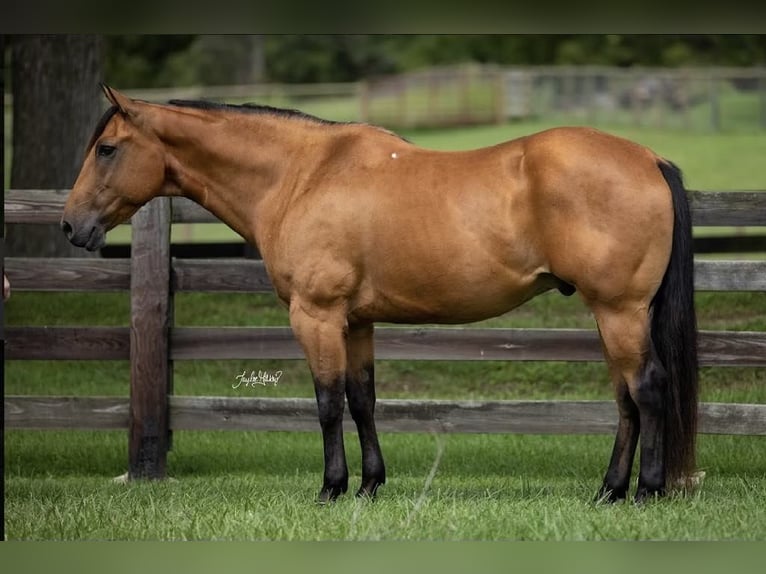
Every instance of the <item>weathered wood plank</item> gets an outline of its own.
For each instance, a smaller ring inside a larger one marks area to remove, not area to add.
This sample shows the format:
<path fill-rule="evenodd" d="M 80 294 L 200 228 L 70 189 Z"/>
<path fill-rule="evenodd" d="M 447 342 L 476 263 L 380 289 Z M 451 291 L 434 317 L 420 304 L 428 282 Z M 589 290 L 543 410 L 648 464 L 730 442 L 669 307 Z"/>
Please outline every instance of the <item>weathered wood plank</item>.
<path fill-rule="evenodd" d="M 693 225 L 698 226 L 766 226 L 766 193 L 762 191 L 689 191 L 689 196 Z"/>
<path fill-rule="evenodd" d="M 376 406 L 377 427 L 382 432 L 496 433 L 551 434 L 612 434 L 618 418 L 614 401 L 463 401 L 379 399 Z M 170 419 L 173 430 L 319 431 L 315 399 L 307 398 L 209 397 L 172 396 L 170 402 Z M 5 396 L 6 428 L 45 429 L 118 429 L 128 427 L 128 399 L 120 397 Z M 766 435 L 766 404 L 702 403 L 700 407 L 699 433 L 706 434 Z M 353 423 L 347 413 L 344 422 L 344 431 L 355 431 Z"/>
<path fill-rule="evenodd" d="M 694 226 L 766 226 L 766 191 L 698 191 L 688 191 Z M 59 221 L 69 190 L 5 190 L 5 223 L 51 223 Z M 197 223 L 218 222 L 218 219 L 205 209 L 185 198 L 173 198 L 173 222 Z"/>
<path fill-rule="evenodd" d="M 21 291 L 118 291 L 130 289 L 130 263 L 128 259 L 57 258 L 6 258 L 5 270 L 15 289 Z M 173 259 L 172 288 L 173 292 L 197 291 L 220 292 L 272 292 L 272 287 L 263 262 L 258 260 L 236 258 L 238 259 Z M 766 261 L 696 260 L 696 289 L 702 291 L 766 291 Z"/>
<path fill-rule="evenodd" d="M 766 261 L 722 260 L 699 260 L 695 261 L 695 289 L 699 291 L 766 291 Z"/>
<path fill-rule="evenodd" d="M 766 404 L 718 403 L 701 403 L 699 410 L 699 432 L 705 434 L 765 435 L 766 435 Z"/>
<path fill-rule="evenodd" d="M 174 276 L 173 291 L 246 292 L 272 292 L 272 287 L 263 262 L 259 260 L 241 259 L 174 259 L 173 264 Z M 700 291 L 766 291 L 766 261 L 746 260 L 707 260 L 697 259 L 695 263 L 695 288 Z"/>
<path fill-rule="evenodd" d="M 6 396 L 4 398 L 5 420 L 5 428 L 26 429 L 79 429 L 83 430 L 126 429 L 129 424 L 129 400 L 124 397 L 84 397 L 62 396 Z"/>
<path fill-rule="evenodd" d="M 174 292 L 193 291 L 226 292 L 272 292 L 273 288 L 265 268 L 263 261 L 250 259 L 240 258 L 236 259 L 174 259 L 172 263 L 173 269 L 173 279 L 172 288 Z"/>
<path fill-rule="evenodd" d="M 375 356 L 380 359 L 455 360 L 541 360 L 555 358 L 576 361 L 600 361 L 602 357 L 596 331 L 582 330 L 500 329 L 434 328 L 377 328 L 375 336 Z M 289 327 L 218 327 L 212 328 L 190 327 L 176 327 L 171 334 L 171 354 L 174 359 L 302 359 L 304 356 Z"/>
<path fill-rule="evenodd" d="M 761 367 L 766 366 L 766 332 L 744 331 L 700 331 L 698 339 L 699 359 L 701 366 L 715 366 L 719 367 L 732 366 L 742 366 Z"/>
<path fill-rule="evenodd" d="M 219 223 L 220 221 L 217 217 L 200 205 L 186 198 L 173 197 L 173 223 Z"/>
<path fill-rule="evenodd" d="M 267 358 L 280 359 L 300 359 L 304 357 L 290 327 L 174 327 L 170 334 L 170 356 L 175 360 L 204 359 L 263 359 Z"/>
<path fill-rule="evenodd" d="M 4 223 L 58 223 L 61 218 L 64 206 L 70 190 L 65 188 L 58 190 L 6 190 L 4 200 Z"/>
<path fill-rule="evenodd" d="M 558 360 L 575 361 L 601 361 L 603 358 L 597 332 L 589 330 L 567 329 L 525 329 L 401 328 L 377 328 L 375 335 L 375 356 L 382 359 L 434 360 L 507 360 L 528 361 L 545 360 L 555 356 Z"/>
<path fill-rule="evenodd" d="M 766 193 L 762 191 L 690 191 L 689 196 L 694 226 L 766 226 Z M 199 223 L 218 222 L 217 218 L 205 209 L 185 198 L 174 198 L 174 222 Z"/>
<path fill-rule="evenodd" d="M 170 290 L 170 202 L 168 198 L 158 198 L 151 201 L 133 216 L 131 271 L 131 312 L 130 345 L 131 377 L 129 449 L 129 473 L 130 477 L 161 478 L 165 476 L 169 438 L 168 397 L 171 389 L 172 371 L 169 350 L 169 333 L 172 309 Z"/>
<path fill-rule="evenodd" d="M 10 326 L 5 328 L 5 358 L 10 360 L 130 360 L 130 331 L 128 327 L 45 327 L 24 327 Z"/>
<path fill-rule="evenodd" d="M 382 432 L 520 433 L 529 434 L 612 434 L 616 428 L 617 412 L 613 401 L 498 401 L 486 402 L 474 401 L 404 400 L 378 400 L 376 407 L 376 426 Z M 180 429 L 319 431 L 315 399 L 277 399 L 246 397 L 187 397 L 173 397 L 171 404 L 173 428 Z M 714 434 L 766 435 L 766 405 L 707 403 L 700 405 L 699 433 Z M 353 423 L 347 415 L 344 421 L 344 431 L 354 431 Z"/>
<path fill-rule="evenodd" d="M 597 331 L 581 329 L 501 329 L 451 328 L 377 328 L 375 336 L 375 354 L 378 359 L 411 360 L 505 360 L 528 361 L 547 360 L 570 361 L 603 361 Z M 302 359 L 303 354 L 289 327 L 267 327 L 257 328 L 235 327 L 177 327 L 171 331 L 171 356 L 176 359 Z M 766 366 L 766 332 L 701 331 L 699 340 L 700 362 L 704 365 L 729 366 Z"/>
<path fill-rule="evenodd" d="M 406 360 L 427 360 L 602 361 L 597 332 L 593 330 L 529 329 L 421 328 L 379 328 L 376 332 L 376 357 L 380 359 Z M 204 359 L 304 359 L 303 354 L 289 327 L 177 327 L 170 330 L 170 355 L 173 360 Z M 19 360 L 39 359 L 56 360 L 126 360 L 130 358 L 130 330 L 125 327 L 19 327 L 6 327 L 6 359 Z M 729 366 L 766 366 L 766 332 L 703 331 L 699 336 L 700 356 L 702 365 Z"/>
<path fill-rule="evenodd" d="M 6 190 L 4 195 L 5 223 L 31 223 L 40 224 L 60 222 L 63 211 L 70 189 L 24 190 L 15 190 Z"/>
<path fill-rule="evenodd" d="M 67 258 L 5 258 L 5 271 L 15 290 L 42 291 L 119 291 L 128 290 L 130 286 L 130 259 Z"/>
<path fill-rule="evenodd" d="M 58 190 L 6 190 L 4 199 L 6 223 L 59 223 L 65 203 L 70 191 L 69 189 L 60 189 Z M 216 223 L 220 221 L 211 213 L 197 204 L 185 198 L 173 198 L 173 222 Z"/>

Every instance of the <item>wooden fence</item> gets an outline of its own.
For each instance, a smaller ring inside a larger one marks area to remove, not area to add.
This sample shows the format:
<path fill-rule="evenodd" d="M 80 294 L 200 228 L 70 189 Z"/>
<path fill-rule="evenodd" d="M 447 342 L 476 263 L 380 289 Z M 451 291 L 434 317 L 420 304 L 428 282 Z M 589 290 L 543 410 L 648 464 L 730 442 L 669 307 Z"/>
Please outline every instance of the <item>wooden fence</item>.
<path fill-rule="evenodd" d="M 298 109 L 327 119 L 341 121 L 362 121 L 386 126 L 391 129 L 496 123 L 524 119 L 539 119 L 549 123 L 584 122 L 592 126 L 650 126 L 667 129 L 724 131 L 766 129 L 766 66 L 665 68 L 632 66 L 628 68 L 586 65 L 568 66 L 502 66 L 494 64 L 466 64 L 430 67 L 399 74 L 373 77 L 357 82 L 297 84 L 277 84 L 267 83 L 221 86 L 196 86 L 126 90 L 130 97 L 158 102 L 173 99 L 201 99 L 230 102 L 250 102 Z M 12 96 L 4 94 L 5 108 L 12 106 Z"/>
<path fill-rule="evenodd" d="M 512 120 L 536 118 L 555 123 L 585 122 L 589 125 L 632 125 L 682 129 L 725 130 L 766 128 L 766 67 L 736 68 L 705 67 L 695 68 L 666 68 L 587 66 L 500 66 L 492 64 L 463 64 L 443 67 L 433 67 L 385 77 L 371 78 L 360 84 L 361 119 L 394 128 L 502 123 Z"/>
<path fill-rule="evenodd" d="M 268 292 L 272 289 L 262 261 L 246 259 L 216 260 L 170 258 L 171 223 L 218 222 L 214 216 L 188 200 L 157 198 L 134 215 L 131 259 L 84 259 L 6 258 L 5 269 L 15 290 L 56 291 L 131 291 L 131 327 L 6 327 L 5 359 L 131 360 L 130 397 L 4 396 L 6 428 L 47 429 L 129 429 L 129 475 L 163 477 L 171 429 L 318 430 L 314 399 L 288 399 L 173 396 L 172 389 L 173 361 L 191 359 L 293 359 L 303 357 L 288 327 L 174 327 L 172 312 L 173 293 L 188 291 L 237 292 Z M 379 400 L 376 412 L 380 431 L 567 433 L 612 433 L 616 426 L 616 408 L 612 401 L 455 401 Z M 602 357 L 596 330 L 572 329 L 381 328 L 376 331 L 376 358 L 384 359 L 457 360 L 519 360 L 601 361 Z M 701 226 L 766 226 L 766 192 L 690 192 L 694 223 Z M 701 331 L 700 356 L 702 365 L 766 367 L 766 332 Z M 697 260 L 695 289 L 705 291 L 766 291 L 766 260 Z M 700 433 L 766 435 L 766 404 L 705 403 L 700 405 Z M 57 223 L 68 192 L 64 191 L 6 191 L 4 220 L 8 223 Z"/>

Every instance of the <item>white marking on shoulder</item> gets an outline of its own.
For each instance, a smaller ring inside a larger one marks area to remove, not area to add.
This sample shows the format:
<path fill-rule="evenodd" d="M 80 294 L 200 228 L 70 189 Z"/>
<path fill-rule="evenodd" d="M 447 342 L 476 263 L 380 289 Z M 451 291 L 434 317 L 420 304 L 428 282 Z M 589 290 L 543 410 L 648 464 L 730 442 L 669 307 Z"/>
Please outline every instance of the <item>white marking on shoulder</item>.
<path fill-rule="evenodd" d="M 393 159 L 397 159 L 398 156 L 396 152 L 392 152 L 391 154 L 391 158 Z"/>

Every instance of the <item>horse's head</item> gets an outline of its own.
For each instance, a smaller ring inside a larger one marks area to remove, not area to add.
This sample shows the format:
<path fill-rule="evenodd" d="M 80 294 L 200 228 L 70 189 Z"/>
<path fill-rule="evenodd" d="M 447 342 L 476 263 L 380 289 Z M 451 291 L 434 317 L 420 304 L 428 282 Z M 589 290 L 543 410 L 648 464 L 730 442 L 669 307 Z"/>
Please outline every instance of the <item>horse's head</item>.
<path fill-rule="evenodd" d="M 165 179 L 165 153 L 163 145 L 153 132 L 145 128 L 145 111 L 141 104 L 102 84 L 105 95 L 112 105 L 100 120 L 89 143 L 85 159 L 65 206 L 61 221 L 62 230 L 74 245 L 93 251 L 104 245 L 106 232 L 129 219 L 141 206 L 160 193 Z"/>

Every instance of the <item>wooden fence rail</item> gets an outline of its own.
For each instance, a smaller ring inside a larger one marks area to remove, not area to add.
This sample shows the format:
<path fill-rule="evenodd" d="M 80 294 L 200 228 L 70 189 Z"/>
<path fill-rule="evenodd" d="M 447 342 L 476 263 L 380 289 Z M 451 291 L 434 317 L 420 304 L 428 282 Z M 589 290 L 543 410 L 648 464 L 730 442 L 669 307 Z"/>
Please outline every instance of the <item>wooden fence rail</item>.
<path fill-rule="evenodd" d="M 688 194 L 691 206 L 694 226 L 766 226 L 766 193 L 762 191 L 743 191 L 737 190 L 715 191 L 702 191 L 690 190 Z M 62 190 L 6 190 L 5 195 L 5 223 L 59 223 L 69 189 Z M 214 215 L 197 204 L 185 198 L 172 198 L 172 223 L 217 223 L 221 222 Z"/>
<path fill-rule="evenodd" d="M 70 291 L 76 286 L 77 291 L 124 291 L 130 288 L 130 259 L 56 258 L 8 258 L 5 263 L 7 272 L 14 277 L 14 287 L 23 290 L 50 291 Z M 253 292 L 272 293 L 272 287 L 262 260 L 238 259 L 172 259 L 171 264 L 170 288 L 172 292 L 204 291 L 209 292 Z M 766 291 L 766 261 L 752 260 L 748 261 L 698 260 L 695 265 L 695 288 L 700 291 Z"/>
<path fill-rule="evenodd" d="M 435 328 L 376 328 L 375 358 L 388 360 L 493 361 L 507 360 L 522 361 L 554 361 L 599 362 L 603 358 L 597 331 L 584 329 Z M 169 329 L 169 360 L 214 359 L 303 359 L 303 354 L 289 327 L 175 327 Z M 129 327 L 7 327 L 5 353 L 8 360 L 130 360 L 131 343 Z M 766 332 L 701 331 L 699 341 L 700 361 L 703 366 L 737 366 L 766 367 Z"/>
<path fill-rule="evenodd" d="M 449 432 L 472 433 L 582 434 L 614 433 L 617 419 L 615 402 L 611 401 L 472 401 L 379 399 L 376 405 L 376 426 L 382 432 Z M 317 431 L 316 400 L 307 398 L 275 398 L 170 396 L 170 427 L 175 430 L 242 430 Z M 15 428 L 36 429 L 127 429 L 130 423 L 129 400 L 119 397 L 5 396 L 6 421 Z M 700 407 L 699 431 L 708 434 L 733 434 L 766 435 L 766 405 L 727 403 L 702 403 Z M 353 422 L 346 417 L 343 430 L 353 431 Z"/>
<path fill-rule="evenodd" d="M 16 290 L 55 291 L 130 291 L 132 324 L 128 327 L 6 327 L 5 359 L 129 360 L 131 364 L 131 398 L 5 396 L 5 423 L 8 428 L 129 428 L 129 475 L 163 477 L 172 429 L 317 430 L 316 408 L 313 400 L 172 396 L 172 361 L 194 359 L 302 359 L 299 347 L 288 327 L 174 327 L 172 312 L 174 294 L 189 291 L 232 292 L 271 292 L 271 285 L 262 262 L 248 259 L 200 260 L 170 258 L 170 224 L 218 222 L 209 212 L 186 200 L 158 198 L 134 215 L 131 259 L 84 259 L 6 258 L 4 268 Z M 380 400 L 376 413 L 382 431 L 589 433 L 613 432 L 616 419 L 615 405 L 610 401 L 411 401 Z M 383 327 L 376 330 L 376 356 L 381 359 L 563 361 L 602 361 L 602 355 L 595 329 L 515 329 L 436 327 Z M 766 191 L 694 192 L 689 192 L 695 226 L 766 226 Z M 699 338 L 702 365 L 766 367 L 766 332 L 701 331 Z M 699 291 L 766 291 L 766 260 L 698 260 L 694 284 Z M 701 432 L 766 435 L 766 405 L 704 403 L 700 406 Z M 48 223 L 59 221 L 68 190 L 7 191 L 5 195 L 5 222 Z"/>

